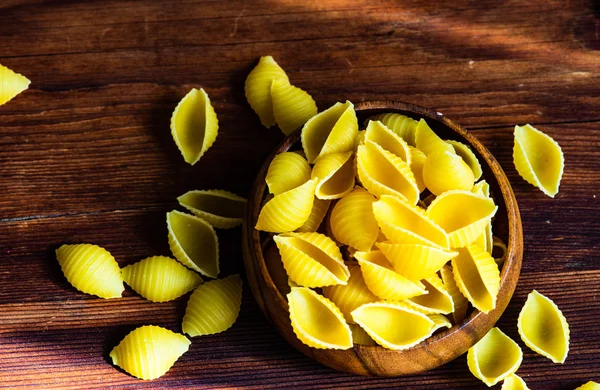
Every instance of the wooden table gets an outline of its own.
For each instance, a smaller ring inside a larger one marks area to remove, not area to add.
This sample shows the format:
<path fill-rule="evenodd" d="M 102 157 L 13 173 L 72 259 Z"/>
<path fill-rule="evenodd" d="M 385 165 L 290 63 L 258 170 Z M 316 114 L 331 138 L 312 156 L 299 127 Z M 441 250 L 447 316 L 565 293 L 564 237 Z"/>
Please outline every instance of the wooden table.
<path fill-rule="evenodd" d="M 122 299 L 102 300 L 76 292 L 63 277 L 53 252 L 62 243 L 93 242 L 110 250 L 122 265 L 156 254 L 169 255 L 164 214 L 177 207 L 176 197 L 189 189 L 222 188 L 246 195 L 262 160 L 283 137 L 277 129 L 264 129 L 244 99 L 243 80 L 261 55 L 272 54 L 288 73 L 292 82 L 310 92 L 322 110 L 335 102 L 392 99 L 433 107 L 475 133 L 497 157 L 512 183 L 521 208 L 525 240 L 522 276 L 513 299 L 498 325 L 522 346 L 525 358 L 519 372 L 532 389 L 572 389 L 590 379 L 600 380 L 600 38 L 600 9 L 591 0 L 501 1 L 291 1 L 64 1 L 6 0 L 0 2 L 0 62 L 32 79 L 32 87 L 0 110 L 0 386 L 58 388 L 196 387 L 211 388 L 396 388 L 445 389 L 486 388 L 468 372 L 465 357 L 423 375 L 384 379 L 357 377 L 322 367 L 290 348 L 265 320 L 246 288 L 240 317 L 232 329 L 222 334 L 194 339 L 191 348 L 162 379 L 147 383 L 135 379 L 109 365 L 107 353 L 124 335 L 138 325 L 152 323 L 178 331 L 187 297 L 165 304 L 149 303 L 128 289 Z M 512 163 L 513 125 L 531 123 L 558 140 L 565 154 L 566 167 L 559 195 L 553 200 L 520 179 Z M 516 332 L 516 319 L 528 293 L 534 288 L 554 299 L 568 319 L 571 329 L 571 350 L 565 365 L 556 365 L 525 347 Z M 169 123 L 173 107 L 191 87 L 204 87 L 211 97 L 221 123 L 218 140 L 197 166 L 185 165 L 170 136 Z M 223 274 L 241 271 L 240 229 L 220 231 Z"/>

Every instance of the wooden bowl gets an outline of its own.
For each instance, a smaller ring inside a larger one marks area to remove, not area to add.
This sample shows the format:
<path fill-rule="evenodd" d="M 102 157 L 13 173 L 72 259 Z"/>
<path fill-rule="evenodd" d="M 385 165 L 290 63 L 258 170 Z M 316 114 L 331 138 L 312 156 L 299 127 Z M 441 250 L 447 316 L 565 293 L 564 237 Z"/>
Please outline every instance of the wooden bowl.
<path fill-rule="evenodd" d="M 483 177 L 489 183 L 498 208 L 494 223 L 494 234 L 502 239 L 508 246 L 507 256 L 501 271 L 501 282 L 495 309 L 487 314 L 474 310 L 460 323 L 449 329 L 438 333 L 414 347 L 401 351 L 388 350 L 382 347 L 357 345 L 348 350 L 324 350 L 312 348 L 299 341 L 292 329 L 285 295 L 289 292 L 288 279 L 271 235 L 257 231 L 254 227 L 266 194 L 265 176 L 271 160 L 278 154 L 299 146 L 300 130 L 287 137 L 265 162 L 259 173 L 250 195 L 243 230 L 243 252 L 248 281 L 258 304 L 267 318 L 290 344 L 309 357 L 325 365 L 341 371 L 363 375 L 388 376 L 398 376 L 426 371 L 444 364 L 463 354 L 492 328 L 506 308 L 515 289 L 520 272 L 523 250 L 522 229 L 518 206 L 510 184 L 501 167 L 489 151 L 471 134 L 441 114 L 425 108 L 405 103 L 389 101 L 360 102 L 355 107 L 360 123 L 368 117 L 385 112 L 394 112 L 406 115 L 415 119 L 424 118 L 433 130 L 444 139 L 453 139 L 470 145 L 479 159 L 483 169 Z"/>

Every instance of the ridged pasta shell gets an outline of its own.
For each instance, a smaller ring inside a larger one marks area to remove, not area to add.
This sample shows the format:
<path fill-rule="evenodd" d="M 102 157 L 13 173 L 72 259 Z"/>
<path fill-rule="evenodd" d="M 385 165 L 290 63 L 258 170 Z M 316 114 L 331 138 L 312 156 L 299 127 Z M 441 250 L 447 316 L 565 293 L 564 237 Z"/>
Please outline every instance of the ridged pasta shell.
<path fill-rule="evenodd" d="M 321 349 L 339 349 L 343 350 L 352 348 L 353 344 L 352 337 L 352 333 L 349 326 L 344 320 L 343 314 L 336 305 L 326 298 L 307 288 L 299 287 L 293 287 L 287 296 L 292 327 L 294 332 L 300 341 L 311 347 Z"/>
<path fill-rule="evenodd" d="M 445 142 L 453 146 L 455 153 L 462 158 L 465 163 L 470 167 L 474 176 L 475 181 L 479 180 L 483 173 L 481 165 L 478 159 L 474 153 L 469 146 L 462 143 L 458 141 L 452 140 L 445 140 Z"/>
<path fill-rule="evenodd" d="M 369 251 L 377 239 L 379 232 L 379 227 L 373 213 L 372 203 L 376 201 L 375 197 L 362 188 L 357 186 L 352 192 L 346 195 L 336 203 L 331 213 L 329 221 L 332 235 L 338 241 L 361 251 Z"/>
<path fill-rule="evenodd" d="M 500 283 L 500 273 L 497 265 L 492 257 L 480 247 L 475 245 L 472 245 L 458 250 L 459 254 L 452 261 L 452 266 L 454 274 L 454 279 L 459 290 L 471 303 L 476 308 L 485 313 L 487 313 L 496 307 L 496 300 Z"/>
<path fill-rule="evenodd" d="M 266 182 L 270 193 L 277 195 L 300 186 L 310 180 L 311 172 L 311 168 L 305 158 L 297 153 L 293 152 L 283 152 L 274 157 L 269 166 L 266 176 Z"/>
<path fill-rule="evenodd" d="M 415 136 L 417 121 L 406 116 L 396 113 L 386 113 L 377 115 L 370 118 L 366 121 L 379 121 L 412 146 L 416 146 L 415 140 Z"/>
<path fill-rule="evenodd" d="M 494 236 L 493 239 L 492 254 L 497 247 L 500 252 L 501 250 L 501 255 L 497 257 L 494 257 L 494 258 L 496 262 L 500 267 L 506 258 L 507 252 L 508 250 L 506 245 L 502 240 L 497 237 Z"/>
<path fill-rule="evenodd" d="M 409 146 L 409 150 L 411 155 L 411 162 L 410 167 L 415 179 L 419 192 L 423 192 L 426 187 L 423 178 L 423 168 L 427 158 L 425 154 L 421 151 L 415 147 Z"/>
<path fill-rule="evenodd" d="M 428 154 L 422 172 L 425 185 L 432 193 L 438 196 L 447 191 L 454 190 L 471 190 L 474 183 L 474 177 L 471 168 L 465 163 L 461 157 L 454 153 L 447 150 L 442 150 Z"/>
<path fill-rule="evenodd" d="M 315 198 L 313 204 L 310 214 L 308 218 L 302 226 L 295 231 L 297 232 L 313 232 L 317 231 L 329 209 L 332 200 L 326 200 Z"/>
<path fill-rule="evenodd" d="M 164 302 L 173 300 L 185 294 L 200 285 L 203 281 L 201 277 L 194 272 L 189 270 L 177 261 L 171 258 L 163 256 L 149 257 L 138 262 L 127 266 L 122 269 L 123 280 L 135 291 L 143 297 L 153 302 Z"/>
<path fill-rule="evenodd" d="M 171 117 L 171 132 L 175 142 L 186 162 L 192 165 L 198 162 L 203 155 L 212 145 L 216 139 L 218 134 L 218 120 L 215 111 L 207 94 L 201 87 L 200 91 L 194 88 L 178 103 Z"/>
<path fill-rule="evenodd" d="M 365 142 L 368 141 L 374 142 L 386 150 L 400 158 L 410 165 L 411 163 L 411 155 L 408 144 L 401 138 L 379 121 L 369 121 L 365 134 Z"/>
<path fill-rule="evenodd" d="M 346 285 L 338 285 L 323 287 L 323 295 L 334 303 L 338 307 L 348 322 L 352 324 L 353 320 L 350 313 L 355 309 L 364 304 L 377 301 L 380 299 L 370 291 L 365 282 L 360 267 L 355 264 L 347 264 L 350 274 Z"/>
<path fill-rule="evenodd" d="M 429 317 L 434 323 L 432 327 L 431 334 L 435 333 L 436 331 L 441 329 L 444 328 L 450 329 L 452 327 L 452 323 L 449 321 L 447 317 L 441 314 L 430 314 Z"/>
<path fill-rule="evenodd" d="M 429 155 L 439 151 L 446 150 L 453 153 L 454 149 L 451 145 L 442 140 L 429 126 L 424 119 L 420 119 L 416 126 L 415 139 L 415 143 L 416 147 L 428 156 Z"/>
<path fill-rule="evenodd" d="M 451 248 L 459 248 L 464 247 L 474 242 L 480 235 L 484 233 L 485 228 L 489 221 L 495 214 L 498 208 L 491 198 L 480 196 L 468 191 L 455 190 L 446 192 L 435 199 L 428 208 L 426 212 L 428 217 L 444 229 L 448 234 Z"/>
<path fill-rule="evenodd" d="M 112 255 L 105 249 L 96 245 L 88 244 L 77 244 L 71 245 L 65 244 L 56 250 L 56 256 L 63 273 L 70 284 L 78 290 L 84 293 L 95 295 L 105 299 L 121 297 L 124 290 L 122 274 L 118 264 Z"/>
<path fill-rule="evenodd" d="M 338 247 L 329 237 L 319 233 L 283 233 L 273 238 L 279 250 L 283 264 L 290 278 L 300 286 L 309 287 L 320 287 L 339 284 L 346 284 L 349 278 L 350 273 L 344 262 Z"/>
<path fill-rule="evenodd" d="M 271 93 L 273 108 L 273 112 L 276 123 L 284 134 L 288 135 L 302 126 L 312 117 L 318 113 L 316 104 L 310 94 L 303 90 L 290 84 L 286 79 L 274 79 L 271 85 Z"/>
<path fill-rule="evenodd" d="M 382 299 L 394 301 L 399 301 L 427 293 L 424 285 L 418 281 L 414 282 L 395 272 L 391 265 L 381 251 L 373 251 L 369 252 L 355 252 L 354 257 L 358 260 L 365 283 L 371 292 Z"/>
<path fill-rule="evenodd" d="M 273 81 L 277 79 L 289 83 L 289 79 L 285 72 L 277 63 L 272 56 L 262 56 L 256 66 L 248 75 L 245 82 L 245 95 L 248 102 L 252 108 L 259 117 L 262 124 L 268 128 L 272 126 L 276 123 L 273 111 L 273 104 L 271 92 L 271 86 Z"/>
<path fill-rule="evenodd" d="M 195 215 L 203 219 L 216 228 L 221 228 L 225 229 L 234 227 L 242 224 L 247 200 L 230 192 L 222 190 L 194 190 L 186 193 L 177 198 L 179 204 Z"/>
<path fill-rule="evenodd" d="M 529 125 L 523 126 L 515 126 L 513 158 L 517 172 L 529 183 L 538 188 L 547 195 L 553 198 L 558 192 L 564 168 L 564 157 L 561 149 L 559 145 L 556 141 L 546 134 Z"/>
<path fill-rule="evenodd" d="M 232 275 L 225 278 L 211 281 L 204 283 L 194 290 L 188 302 L 182 324 L 182 331 L 192 337 L 214 334 L 222 332 L 230 328 L 235 322 L 240 312 L 242 296 L 242 281 L 239 275 Z"/>
<path fill-rule="evenodd" d="M 31 83 L 29 79 L 22 75 L 13 71 L 10 69 L 0 64 L 0 105 L 2 105 L 13 99 L 16 96 L 27 89 Z"/>
<path fill-rule="evenodd" d="M 590 381 L 575 389 L 576 390 L 600 390 L 600 384 L 597 383 L 593 381 Z"/>
<path fill-rule="evenodd" d="M 350 322 L 349 326 L 351 330 L 353 343 L 355 345 L 376 346 L 377 344 L 368 334 L 367 332 L 358 325 L 351 323 Z"/>
<path fill-rule="evenodd" d="M 317 158 L 310 177 L 318 180 L 315 192 L 316 197 L 320 199 L 338 199 L 351 192 L 354 186 L 354 166 L 353 151 L 348 152 L 334 153 L 325 155 Z"/>
<path fill-rule="evenodd" d="M 357 170 L 358 176 L 362 184 L 369 192 L 378 197 L 385 194 L 392 195 L 404 198 L 413 205 L 417 203 L 420 194 L 413 174 L 408 164 L 400 158 L 385 150 L 380 146 L 370 141 L 366 141 L 364 145 L 359 145 L 357 153 Z"/>
<path fill-rule="evenodd" d="M 447 264 L 440 270 L 440 274 L 446 290 L 450 295 L 452 299 L 454 307 L 454 311 L 452 313 L 452 317 L 454 324 L 460 323 L 466 316 L 467 311 L 468 307 L 468 301 L 458 288 L 455 281 L 453 271 L 451 265 Z"/>
<path fill-rule="evenodd" d="M 182 335 L 161 327 L 152 325 L 146 325 L 138 328 L 129 333 L 110 353 L 110 358 L 114 364 L 133 376 L 145 380 L 150 380 L 155 379 L 165 374 L 185 352 L 187 352 L 191 343 L 186 337 Z"/>
<path fill-rule="evenodd" d="M 493 249 L 492 236 L 492 223 L 491 219 L 488 219 L 484 230 L 482 234 L 475 240 L 474 240 L 472 244 L 477 245 L 483 248 L 487 252 L 491 254 Z"/>
<path fill-rule="evenodd" d="M 490 387 L 501 381 L 508 376 L 516 372 L 522 361 L 522 352 L 518 345 L 509 337 L 496 327 L 494 327 L 478 342 L 468 350 L 467 361 L 469 369 L 474 376 L 481 380 L 489 387 Z"/>
<path fill-rule="evenodd" d="M 316 180 L 310 180 L 305 183 L 295 188 L 279 194 L 265 204 L 260 212 L 255 229 L 275 233 L 294 231 L 303 225 L 307 220 L 312 210 L 315 197 Z"/>
<path fill-rule="evenodd" d="M 529 390 L 528 386 L 526 384 L 522 378 L 521 378 L 514 373 L 510 375 L 506 377 L 505 377 L 502 385 L 501 390 Z"/>
<path fill-rule="evenodd" d="M 302 130 L 301 140 L 303 148 L 309 163 L 314 163 L 317 158 L 328 154 L 344 152 L 353 150 L 354 145 L 358 132 L 358 125 L 354 106 L 349 100 L 344 103 L 337 103 L 326 110 L 314 116 L 306 122 Z"/>
<path fill-rule="evenodd" d="M 426 315 L 412 307 L 408 304 L 400 302 L 376 302 L 363 305 L 356 309 L 351 313 L 354 320 L 359 325 L 380 345 L 386 348 L 396 350 L 402 350 L 407 349 L 416 345 L 430 336 L 435 322 Z"/>
<path fill-rule="evenodd" d="M 356 151 L 359 145 L 365 144 L 364 143 L 365 139 L 365 135 L 366 131 L 364 130 L 359 130 L 355 139 L 354 147 L 353 150 Z"/>
<path fill-rule="evenodd" d="M 443 314 L 451 314 L 454 310 L 454 304 L 452 298 L 446 289 L 442 281 L 438 275 L 434 274 L 428 278 L 421 281 L 421 283 L 425 286 L 426 294 L 409 298 L 409 302 L 417 306 L 419 309 L 427 314 L 434 314 L 438 313 Z"/>
<path fill-rule="evenodd" d="M 377 243 L 377 246 L 391 263 L 395 271 L 409 279 L 416 281 L 430 277 L 443 267 L 449 260 L 459 253 L 445 250 L 440 248 L 427 245 L 417 244 L 394 244 L 390 242 Z"/>
<path fill-rule="evenodd" d="M 550 359 L 555 363 L 564 363 L 568 354 L 570 334 L 569 326 L 564 316 L 556 304 L 548 298 L 535 290 L 533 290 L 529 295 L 518 317 L 518 331 L 524 343 L 535 352 Z"/>
<path fill-rule="evenodd" d="M 473 187 L 470 191 L 481 196 L 490 197 L 490 187 L 486 180 L 481 180 L 473 185 Z"/>
<path fill-rule="evenodd" d="M 401 199 L 393 196 L 383 195 L 379 200 L 373 203 L 373 213 L 382 231 L 389 240 L 395 243 L 417 244 L 437 246 L 445 249 L 449 248 L 449 241 L 448 236 L 440 226 L 439 226 L 426 215 L 425 211 L 416 206 L 412 206 Z"/>
<path fill-rule="evenodd" d="M 168 240 L 171 251 L 176 259 L 184 265 L 204 275 L 215 279 L 219 273 L 219 250 L 218 239 L 216 233 L 210 224 L 201 218 L 187 214 L 175 210 L 167 213 Z"/>

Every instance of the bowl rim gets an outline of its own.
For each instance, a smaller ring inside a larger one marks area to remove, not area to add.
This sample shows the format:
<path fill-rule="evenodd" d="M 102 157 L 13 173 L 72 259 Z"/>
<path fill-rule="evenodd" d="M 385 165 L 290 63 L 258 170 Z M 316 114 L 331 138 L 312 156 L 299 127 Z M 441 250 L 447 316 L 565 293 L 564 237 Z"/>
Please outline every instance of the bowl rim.
<path fill-rule="evenodd" d="M 461 322 L 430 337 L 413 347 L 405 350 L 390 350 L 378 345 L 373 346 L 355 345 L 349 350 L 326 350 L 332 353 L 375 349 L 380 353 L 393 355 L 400 354 L 415 348 L 427 346 L 451 338 L 453 334 L 465 329 L 478 328 L 492 317 L 492 328 L 506 308 L 516 287 L 520 272 L 523 252 L 522 226 L 517 202 L 509 181 L 499 163 L 487 148 L 475 137 L 462 127 L 439 112 L 425 107 L 399 101 L 379 100 L 377 101 L 364 101 L 356 104 L 354 108 L 357 113 L 367 111 L 410 113 L 412 117 L 417 117 L 440 122 L 451 131 L 465 139 L 489 167 L 500 189 L 507 215 L 508 227 L 508 234 L 506 258 L 501 271 L 498 298 L 503 297 L 502 302 L 498 302 L 495 309 L 486 314 L 474 308 Z M 260 240 L 261 232 L 254 228 L 264 196 L 266 187 L 265 179 L 269 164 L 276 155 L 288 150 L 300 141 L 301 127 L 285 138 L 274 150 L 264 162 L 252 187 L 247 206 L 243 229 L 243 240 L 249 251 L 255 255 L 255 259 L 246 259 L 246 251 L 244 251 L 244 262 L 247 273 L 250 267 L 257 266 L 263 282 L 287 315 L 287 320 L 289 324 L 289 309 L 287 300 L 276 286 L 266 264 L 263 251 L 268 240 Z M 269 312 L 272 308 L 267 308 L 259 303 L 260 308 L 269 320 L 273 321 Z M 447 361 L 451 361 L 462 354 L 488 331 L 480 335 L 476 335 L 475 341 L 463 351 Z M 255 298 L 259 301 L 257 289 L 251 288 Z M 306 350 L 300 351 L 314 358 L 314 354 L 309 355 Z M 277 324 L 276 329 L 283 335 Z M 495 194 L 497 198 L 501 194 Z"/>

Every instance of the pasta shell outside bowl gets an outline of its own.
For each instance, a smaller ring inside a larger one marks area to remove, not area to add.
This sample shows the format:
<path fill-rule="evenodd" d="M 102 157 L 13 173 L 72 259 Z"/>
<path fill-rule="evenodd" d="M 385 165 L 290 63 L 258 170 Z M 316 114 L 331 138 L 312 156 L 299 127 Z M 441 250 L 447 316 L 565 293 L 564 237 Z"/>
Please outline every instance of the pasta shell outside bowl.
<path fill-rule="evenodd" d="M 312 348 L 302 343 L 293 332 L 286 295 L 290 291 L 286 274 L 271 234 L 258 231 L 255 227 L 264 198 L 268 193 L 265 178 L 269 164 L 278 153 L 300 149 L 300 130 L 289 135 L 266 160 L 258 175 L 249 197 L 243 229 L 243 252 L 247 278 L 254 296 L 265 316 L 291 345 L 309 357 L 337 370 L 361 375 L 380 376 L 398 376 L 418 373 L 436 368 L 460 356 L 484 336 L 495 324 L 507 306 L 515 289 L 520 272 L 523 252 L 522 226 L 518 206 L 508 179 L 496 159 L 472 134 L 434 110 L 406 103 L 391 101 L 373 101 L 356 104 L 355 108 L 359 123 L 370 117 L 386 113 L 398 113 L 417 120 L 424 118 L 435 133 L 443 139 L 455 140 L 471 147 L 481 164 L 484 178 L 489 184 L 498 206 L 494 221 L 494 234 L 503 240 L 507 246 L 506 257 L 501 269 L 500 287 L 495 308 L 486 314 L 473 308 L 465 318 L 449 329 L 443 330 L 414 346 L 404 350 L 390 350 L 377 345 L 356 345 L 346 350 L 320 349 Z"/>

